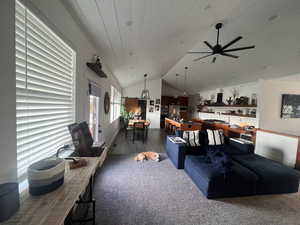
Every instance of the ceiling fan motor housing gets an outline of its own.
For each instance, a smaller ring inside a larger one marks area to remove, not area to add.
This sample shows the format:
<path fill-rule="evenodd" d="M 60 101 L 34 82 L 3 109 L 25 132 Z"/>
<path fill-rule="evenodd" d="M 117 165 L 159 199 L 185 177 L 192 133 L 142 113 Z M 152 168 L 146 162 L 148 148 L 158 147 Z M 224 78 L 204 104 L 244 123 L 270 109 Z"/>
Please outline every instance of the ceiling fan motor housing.
<path fill-rule="evenodd" d="M 221 23 L 217 23 L 215 27 L 217 30 L 222 28 L 223 24 Z"/>

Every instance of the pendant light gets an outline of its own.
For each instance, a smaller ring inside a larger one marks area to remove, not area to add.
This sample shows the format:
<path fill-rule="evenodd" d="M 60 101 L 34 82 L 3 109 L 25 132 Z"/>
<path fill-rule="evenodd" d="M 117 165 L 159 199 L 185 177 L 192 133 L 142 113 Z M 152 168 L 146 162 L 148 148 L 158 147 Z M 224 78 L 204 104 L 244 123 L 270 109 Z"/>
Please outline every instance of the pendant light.
<path fill-rule="evenodd" d="M 187 82 L 187 71 L 188 67 L 185 67 L 185 71 L 184 84 L 184 91 L 183 95 L 186 96 L 187 96 L 186 86 Z"/>
<path fill-rule="evenodd" d="M 142 100 L 150 100 L 150 94 L 148 89 L 146 89 L 146 84 L 147 74 L 144 74 L 144 89 L 142 90 L 141 97 Z"/>
<path fill-rule="evenodd" d="M 179 74 L 176 74 L 176 86 L 175 86 L 177 90 L 178 84 L 178 78 Z M 176 98 L 179 96 L 176 94 L 173 96 Z"/>

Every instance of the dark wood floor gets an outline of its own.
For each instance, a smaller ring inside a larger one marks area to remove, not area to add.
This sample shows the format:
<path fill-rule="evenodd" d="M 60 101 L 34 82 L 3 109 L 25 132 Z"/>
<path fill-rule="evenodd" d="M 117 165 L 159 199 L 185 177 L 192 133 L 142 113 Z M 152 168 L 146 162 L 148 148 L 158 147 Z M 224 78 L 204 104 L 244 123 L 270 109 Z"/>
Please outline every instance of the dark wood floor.
<path fill-rule="evenodd" d="M 124 154 L 137 153 L 147 151 L 151 151 L 160 153 L 164 153 L 165 151 L 165 139 L 167 134 L 166 133 L 163 129 L 149 129 L 147 141 L 146 139 L 144 144 L 142 140 L 135 140 L 134 144 L 133 142 L 132 144 L 132 135 L 129 133 L 126 139 L 125 134 L 123 131 L 120 131 L 110 152 L 110 154 Z"/>

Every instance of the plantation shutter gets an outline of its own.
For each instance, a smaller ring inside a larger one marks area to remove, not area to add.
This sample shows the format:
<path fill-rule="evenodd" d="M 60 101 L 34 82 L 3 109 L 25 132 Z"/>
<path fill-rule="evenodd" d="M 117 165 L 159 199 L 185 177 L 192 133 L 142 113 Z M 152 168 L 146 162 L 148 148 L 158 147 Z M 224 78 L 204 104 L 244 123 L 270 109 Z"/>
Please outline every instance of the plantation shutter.
<path fill-rule="evenodd" d="M 59 147 L 71 141 L 67 126 L 74 122 L 74 101 L 73 97 L 75 52 L 56 35 L 42 22 L 21 4 L 17 0 L 16 5 L 15 26 L 16 54 L 16 106 L 17 128 L 17 152 L 18 174 L 20 180 L 25 179 L 27 169 L 30 164 L 39 160 L 53 155 Z"/>

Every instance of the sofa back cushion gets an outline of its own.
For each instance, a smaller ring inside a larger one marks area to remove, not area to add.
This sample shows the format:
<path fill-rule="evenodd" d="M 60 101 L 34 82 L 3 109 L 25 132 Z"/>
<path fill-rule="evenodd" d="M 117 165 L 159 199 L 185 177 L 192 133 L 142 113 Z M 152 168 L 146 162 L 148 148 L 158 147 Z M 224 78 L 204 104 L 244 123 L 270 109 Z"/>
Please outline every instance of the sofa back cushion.
<path fill-rule="evenodd" d="M 175 136 L 178 137 L 184 138 L 183 137 L 183 131 L 181 130 L 176 130 L 175 132 Z"/>
<path fill-rule="evenodd" d="M 223 145 L 224 143 L 224 135 L 223 130 L 219 129 L 221 130 L 213 130 L 207 129 L 208 140 L 208 144 L 211 145 Z"/>

